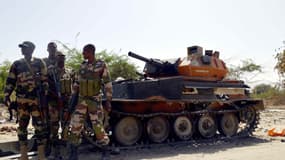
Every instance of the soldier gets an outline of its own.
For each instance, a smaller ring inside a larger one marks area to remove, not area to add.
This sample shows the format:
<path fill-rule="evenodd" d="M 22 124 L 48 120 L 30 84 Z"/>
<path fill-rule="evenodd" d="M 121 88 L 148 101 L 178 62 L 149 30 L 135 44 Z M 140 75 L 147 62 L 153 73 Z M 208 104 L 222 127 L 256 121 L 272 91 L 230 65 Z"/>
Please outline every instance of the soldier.
<path fill-rule="evenodd" d="M 59 109 L 58 107 L 59 116 L 58 114 L 59 118 L 58 121 L 61 127 L 61 130 L 63 131 L 66 127 L 65 128 L 66 125 L 69 121 L 69 117 L 67 116 L 68 110 L 69 100 L 71 93 L 71 81 L 72 75 L 69 71 L 65 69 L 65 55 L 61 52 L 58 51 L 56 55 L 57 59 L 57 63 L 56 65 L 58 70 L 59 76 L 59 82 L 60 88 L 59 86 L 60 92 L 60 97 L 58 103 Z M 66 155 L 64 151 L 60 149 L 58 144 L 54 144 L 56 145 L 54 146 L 52 152 L 49 157 L 49 159 L 63 159 Z M 63 132 L 61 134 L 61 141 L 62 139 L 64 143 L 65 141 L 64 137 Z M 58 151 L 62 151 L 61 153 Z"/>
<path fill-rule="evenodd" d="M 70 159 L 77 159 L 77 147 L 80 143 L 80 135 L 83 128 L 84 122 L 86 119 L 86 115 L 89 115 L 96 137 L 98 144 L 104 146 L 109 144 L 109 138 L 104 129 L 103 124 L 103 118 L 104 116 L 102 104 L 102 86 L 104 86 L 105 93 L 107 100 L 104 106 L 106 110 L 110 111 L 111 107 L 112 91 L 112 85 L 108 69 L 106 64 L 102 61 L 98 59 L 95 59 L 95 45 L 89 44 L 83 47 L 83 56 L 85 60 L 81 65 L 78 75 L 78 80 L 74 84 L 73 89 L 78 92 L 79 90 L 79 102 L 71 118 L 69 138 L 71 154 L 70 155 Z"/>
<path fill-rule="evenodd" d="M 57 55 L 58 57 L 58 64 L 59 68 L 63 68 L 64 70 L 61 71 L 62 75 L 60 80 L 62 99 L 62 104 L 63 106 L 60 114 L 60 118 L 61 130 L 62 130 L 61 135 L 61 141 L 62 141 L 61 145 L 64 145 L 63 149 L 60 150 L 59 159 L 67 159 L 69 155 L 68 154 L 68 150 L 66 150 L 68 139 L 69 126 L 70 122 L 71 115 L 74 111 L 76 105 L 78 101 L 78 93 L 75 93 L 71 90 L 72 84 L 74 81 L 75 72 L 73 70 L 64 69 L 64 65 L 65 56 L 60 52 L 59 51 Z"/>
<path fill-rule="evenodd" d="M 61 107 L 60 108 L 60 122 L 62 130 L 65 127 L 64 124 L 67 123 L 68 119 L 68 115 L 66 115 L 68 111 L 69 100 L 71 95 L 71 91 L 73 75 L 71 71 L 66 69 L 65 66 L 65 56 L 62 52 L 58 51 L 57 54 L 57 64 L 60 80 L 60 85 L 61 101 L 59 102 Z"/>
<path fill-rule="evenodd" d="M 51 151 L 49 156 L 48 159 L 56 159 L 59 155 L 60 157 L 59 150 L 59 136 L 58 134 L 61 114 L 63 109 L 63 101 L 65 97 L 61 92 L 61 86 L 60 82 L 61 78 L 63 75 L 65 70 L 64 67 L 64 55 L 60 52 L 57 51 L 57 46 L 54 42 L 50 42 L 47 47 L 47 52 L 48 50 L 49 55 L 48 57 L 43 59 L 45 62 L 47 66 L 48 80 L 49 85 L 48 98 L 47 96 L 48 102 L 48 127 L 50 135 L 49 136 L 49 142 Z"/>
<path fill-rule="evenodd" d="M 47 76 L 47 72 L 45 64 L 41 59 L 33 57 L 32 56 L 35 46 L 32 42 L 28 41 L 24 41 L 22 44 L 18 44 L 24 57 L 23 58 L 14 62 L 11 67 L 9 73 L 4 91 L 5 97 L 4 101 L 7 106 L 10 102 L 10 96 L 13 90 L 17 91 L 16 92 L 16 99 L 18 107 L 18 111 L 19 125 L 17 132 L 20 146 L 20 153 L 21 155 L 20 160 L 28 160 L 27 151 L 28 153 L 27 144 L 27 127 L 29 123 L 30 117 L 32 115 L 32 123 L 35 129 L 35 136 L 37 140 L 38 152 L 38 159 L 45 159 L 45 141 L 46 133 L 45 124 L 42 111 L 42 107 L 44 107 L 40 105 L 40 96 L 46 96 L 48 89 Z"/>

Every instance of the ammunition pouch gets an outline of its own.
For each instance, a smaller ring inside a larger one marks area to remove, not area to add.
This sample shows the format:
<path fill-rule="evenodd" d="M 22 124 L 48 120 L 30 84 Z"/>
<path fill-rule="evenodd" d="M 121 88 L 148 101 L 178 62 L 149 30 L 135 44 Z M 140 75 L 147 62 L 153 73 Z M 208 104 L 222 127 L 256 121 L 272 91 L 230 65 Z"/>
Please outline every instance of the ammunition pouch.
<path fill-rule="evenodd" d="M 83 97 L 87 96 L 89 97 L 98 95 L 100 93 L 101 87 L 100 83 L 98 79 L 93 79 L 95 80 L 81 80 L 79 81 L 80 85 L 79 88 L 79 92 L 80 96 L 85 96 Z"/>
<path fill-rule="evenodd" d="M 61 94 L 64 94 L 71 95 L 71 80 L 69 79 L 61 79 L 60 82 L 60 90 Z"/>

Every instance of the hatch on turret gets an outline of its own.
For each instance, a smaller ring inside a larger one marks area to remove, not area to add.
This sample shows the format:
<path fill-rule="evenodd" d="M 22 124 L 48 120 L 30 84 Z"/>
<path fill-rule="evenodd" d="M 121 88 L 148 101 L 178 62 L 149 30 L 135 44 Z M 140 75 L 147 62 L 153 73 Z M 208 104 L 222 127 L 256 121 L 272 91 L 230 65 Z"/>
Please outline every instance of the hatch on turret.
<path fill-rule="evenodd" d="M 178 67 L 179 76 L 180 75 L 182 75 L 188 77 L 196 78 L 200 78 L 208 80 L 220 80 L 224 79 L 224 78 L 228 72 L 228 70 L 224 62 L 220 59 L 219 58 L 219 53 L 218 51 L 206 50 L 204 56 L 203 53 L 203 48 L 199 46 L 193 46 L 187 48 L 187 57 L 183 58 L 181 62 Z"/>

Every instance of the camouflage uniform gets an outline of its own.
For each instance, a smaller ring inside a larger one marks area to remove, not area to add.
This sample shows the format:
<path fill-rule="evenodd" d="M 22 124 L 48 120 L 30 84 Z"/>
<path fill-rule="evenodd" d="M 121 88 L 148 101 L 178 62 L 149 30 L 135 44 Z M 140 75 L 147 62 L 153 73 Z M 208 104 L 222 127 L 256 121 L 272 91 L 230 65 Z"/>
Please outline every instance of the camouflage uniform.
<path fill-rule="evenodd" d="M 87 62 L 83 62 L 81 66 L 78 74 L 79 92 L 79 102 L 71 118 L 70 126 L 71 130 L 69 137 L 70 142 L 76 145 L 80 145 L 80 136 L 82 129 L 83 129 L 87 114 L 89 115 L 97 140 L 103 144 L 108 144 L 109 140 L 108 136 L 105 131 L 103 126 L 103 122 L 104 114 L 102 104 L 102 86 L 104 86 L 105 93 L 106 95 L 107 101 L 111 101 L 112 97 L 112 86 L 110 77 L 109 72 L 105 63 L 101 60 L 97 60 L 92 64 L 88 64 Z"/>
<path fill-rule="evenodd" d="M 30 114 L 32 117 L 32 123 L 35 129 L 35 135 L 37 139 L 38 146 L 40 146 L 44 143 L 46 134 L 45 124 L 43 119 L 43 115 L 39 106 L 39 100 L 37 92 L 40 85 L 46 94 L 48 89 L 47 76 L 47 72 L 46 67 L 44 63 L 41 59 L 36 58 L 32 58 L 30 62 L 23 58 L 14 62 L 11 67 L 9 73 L 6 83 L 5 90 L 4 89 L 5 96 L 10 96 L 13 90 L 16 89 L 16 93 L 18 109 L 18 116 L 19 120 L 18 135 L 20 145 L 27 145 L 27 128 L 30 118 Z"/>
<path fill-rule="evenodd" d="M 60 84 L 60 80 L 65 72 L 65 70 L 58 67 L 57 64 L 57 59 L 46 58 L 42 59 L 44 60 L 47 66 L 48 80 L 49 85 L 48 96 L 48 111 L 49 115 L 48 119 L 48 123 L 50 131 L 50 138 L 52 142 L 54 142 L 58 140 L 58 134 L 60 118 L 60 115 L 64 106 L 62 105 L 67 103 L 60 103 L 58 102 L 62 102 L 68 98 L 63 94 L 62 96 L 60 88 L 56 88 L 56 84 L 55 81 Z"/>
<path fill-rule="evenodd" d="M 66 91 L 67 87 L 67 86 L 70 82 L 70 86 L 71 88 L 72 82 L 73 84 L 75 80 L 74 79 L 75 75 L 74 71 L 66 70 L 64 75 L 61 80 L 61 83 L 64 83 L 65 86 L 61 86 L 62 90 L 62 94 L 65 94 L 66 96 L 64 103 L 63 115 L 62 126 L 62 134 L 61 136 L 63 141 L 67 141 L 68 139 L 68 135 L 70 122 L 71 116 L 75 109 L 75 105 L 77 104 L 78 100 L 78 94 L 76 93 L 70 88 L 71 89 L 70 91 Z M 77 97 L 72 97 L 72 96 L 76 96 Z M 73 100 L 71 99 L 74 98 Z M 71 104 L 72 103 L 74 104 Z"/>
<path fill-rule="evenodd" d="M 62 105 L 62 113 L 60 113 L 62 117 L 61 122 L 61 126 L 63 130 L 65 128 L 64 124 L 69 124 L 70 118 L 71 117 L 66 117 L 68 113 L 69 104 L 69 100 L 72 93 L 71 89 L 72 81 L 72 73 L 71 73 L 64 69 L 64 70 L 61 71 L 62 74 L 60 80 L 61 87 Z"/>

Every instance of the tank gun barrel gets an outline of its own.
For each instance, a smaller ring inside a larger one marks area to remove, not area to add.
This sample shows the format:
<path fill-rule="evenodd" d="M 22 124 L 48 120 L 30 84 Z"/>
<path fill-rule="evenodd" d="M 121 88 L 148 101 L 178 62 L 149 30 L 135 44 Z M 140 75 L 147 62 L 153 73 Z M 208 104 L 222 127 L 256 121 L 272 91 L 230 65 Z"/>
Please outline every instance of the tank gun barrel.
<path fill-rule="evenodd" d="M 128 56 L 132 57 L 139 60 L 143 61 L 147 63 L 150 63 L 152 61 L 149 59 L 134 53 L 130 51 L 129 53 L 128 51 Z"/>
<path fill-rule="evenodd" d="M 128 51 L 128 56 L 129 56 L 134 58 L 145 62 L 159 67 L 163 67 L 163 63 L 162 63 L 158 61 L 153 59 L 149 59 L 145 57 L 139 55 L 130 51 L 129 53 Z"/>

